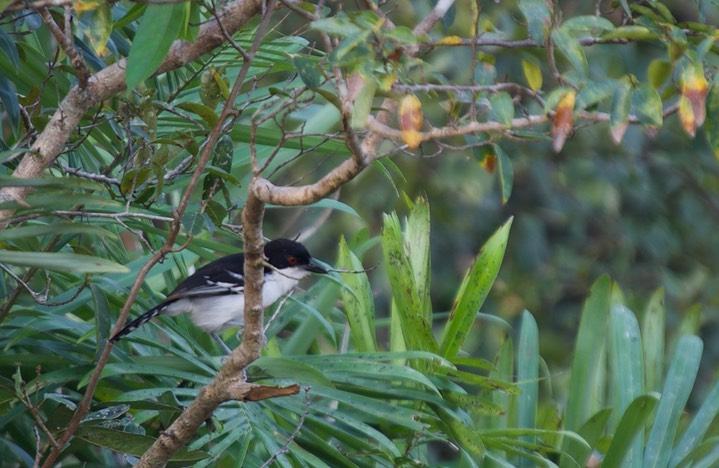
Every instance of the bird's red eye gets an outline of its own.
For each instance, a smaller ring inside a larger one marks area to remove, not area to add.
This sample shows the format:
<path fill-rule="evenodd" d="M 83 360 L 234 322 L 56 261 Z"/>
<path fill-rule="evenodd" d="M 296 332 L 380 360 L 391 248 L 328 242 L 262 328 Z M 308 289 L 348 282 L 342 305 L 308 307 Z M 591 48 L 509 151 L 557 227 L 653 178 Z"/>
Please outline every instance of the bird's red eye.
<path fill-rule="evenodd" d="M 287 260 L 290 265 L 294 265 L 297 264 L 298 261 L 297 257 L 291 256 L 287 258 Z"/>

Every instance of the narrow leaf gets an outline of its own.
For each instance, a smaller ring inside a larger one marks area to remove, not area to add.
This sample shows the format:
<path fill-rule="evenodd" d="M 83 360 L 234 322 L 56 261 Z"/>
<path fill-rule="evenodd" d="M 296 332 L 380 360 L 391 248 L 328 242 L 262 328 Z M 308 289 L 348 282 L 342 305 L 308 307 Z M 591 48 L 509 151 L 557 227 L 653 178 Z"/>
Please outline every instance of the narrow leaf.
<path fill-rule="evenodd" d="M 0 250 L 0 263 L 4 263 L 21 266 L 36 267 L 45 270 L 50 270 L 65 271 L 79 273 L 111 273 L 118 272 L 125 273 L 129 272 L 127 267 L 106 259 L 87 255 L 61 252 L 20 252 L 16 251 Z"/>
<path fill-rule="evenodd" d="M 694 385 L 700 362 L 704 343 L 697 336 L 687 335 L 680 338 L 667 375 L 653 425 L 646 444 L 643 467 L 666 467 L 669 463 L 669 459 L 674 439 L 679 427 L 679 421 Z"/>
<path fill-rule="evenodd" d="M 652 296 L 646 308 L 642 324 L 642 333 L 644 349 L 645 368 L 646 376 L 645 383 L 647 391 L 659 391 L 663 379 L 664 369 L 664 354 L 666 351 L 664 334 L 665 330 L 666 314 L 664 300 L 664 289 L 658 289 Z"/>
<path fill-rule="evenodd" d="M 682 460 L 698 447 L 719 413 L 719 381 L 717 381 L 709 392 L 701 406 L 695 413 L 694 417 L 690 424 L 684 432 L 680 440 L 676 443 L 671 455 L 670 466 L 674 467 L 681 466 L 688 466 Z M 713 447 L 718 447 L 715 443 Z"/>
<path fill-rule="evenodd" d="M 520 428 L 535 429 L 538 406 L 539 349 L 538 330 L 536 322 L 531 314 L 525 310 L 522 314 L 521 326 L 517 354 L 517 385 L 520 391 L 517 406 L 517 426 Z M 523 439 L 528 442 L 534 442 L 534 438 L 528 437 Z"/>
<path fill-rule="evenodd" d="M 487 297 L 499 271 L 507 244 L 509 232 L 512 222 L 510 217 L 490 238 L 482 248 L 478 257 L 466 275 L 455 298 L 449 319 L 444 330 L 441 341 L 440 354 L 449 358 L 455 357 L 459 351 L 467 335 L 471 329 L 477 313 Z"/>
<path fill-rule="evenodd" d="M 385 263 L 398 313 L 405 341 L 410 349 L 425 350 L 433 352 L 437 352 L 437 343 L 432 332 L 431 325 L 424 317 L 424 308 L 414 281 L 414 275 L 411 262 L 404 248 L 404 236 L 400 228 L 399 220 L 396 215 L 384 215 L 384 226 L 382 234 L 382 245 L 384 253 Z"/>
<path fill-rule="evenodd" d="M 599 372 L 605 353 L 604 341 L 608 322 L 611 291 L 611 279 L 607 276 L 602 276 L 593 285 L 589 297 L 585 303 L 582 312 L 573 357 L 567 404 L 565 427 L 569 430 L 578 430 L 584 423 L 588 417 L 599 409 L 601 387 L 598 383 Z"/>
<path fill-rule="evenodd" d="M 630 466 L 624 463 L 631 447 L 638 442 L 643 445 L 640 435 L 643 431 L 644 425 L 646 421 L 652 413 L 659 400 L 659 394 L 649 394 L 640 396 L 633 400 L 627 408 L 618 424 L 610 445 L 602 462 L 602 466 L 611 467 L 620 467 Z"/>
<path fill-rule="evenodd" d="M 378 351 L 376 342 L 374 320 L 375 311 L 372 292 L 366 272 L 358 273 L 342 273 L 341 277 L 347 287 L 340 290 L 352 337 L 352 342 L 358 351 Z M 339 258 L 339 263 L 340 268 L 356 271 L 363 269 L 362 263 L 349 248 L 343 236 L 340 241 Z"/>
<path fill-rule="evenodd" d="M 172 4 L 149 4 L 137 28 L 137 33 L 132 43 L 127 61 L 126 80 L 128 89 L 132 89 L 155 73 L 167 55 L 173 42 L 178 36 L 186 19 L 184 2 Z"/>
<path fill-rule="evenodd" d="M 552 18 L 551 17 L 552 13 L 547 3 L 542 0 L 519 0 L 518 5 L 527 22 L 529 35 L 537 45 L 543 45 L 546 40 L 547 34 L 551 25 Z"/>
<path fill-rule="evenodd" d="M 493 145 L 495 153 L 497 157 L 499 182 L 502 196 L 502 204 L 505 205 L 508 201 L 512 192 L 513 182 L 513 170 L 510 158 L 502 148 L 497 145 Z"/>
<path fill-rule="evenodd" d="M 521 62 L 524 75 L 527 82 L 532 91 L 537 92 L 542 86 L 543 80 L 542 73 L 540 67 L 533 62 L 527 60 L 523 60 Z"/>

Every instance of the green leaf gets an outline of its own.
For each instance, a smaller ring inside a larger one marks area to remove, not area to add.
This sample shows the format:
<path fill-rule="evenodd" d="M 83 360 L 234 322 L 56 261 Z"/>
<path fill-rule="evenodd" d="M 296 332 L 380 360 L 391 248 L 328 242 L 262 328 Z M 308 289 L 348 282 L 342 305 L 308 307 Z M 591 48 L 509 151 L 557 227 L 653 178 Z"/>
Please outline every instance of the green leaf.
<path fill-rule="evenodd" d="M 0 241 L 4 241 L 16 239 L 24 239 L 49 235 L 71 234 L 101 236 L 117 240 L 118 236 L 113 232 L 98 226 L 79 222 L 59 222 L 50 224 L 24 225 L 25 226 L 7 228 L 0 232 Z"/>
<path fill-rule="evenodd" d="M 564 29 L 570 32 L 578 32 L 595 34 L 616 29 L 613 23 L 604 17 L 592 15 L 581 15 L 572 17 L 563 22 L 561 26 Z"/>
<path fill-rule="evenodd" d="M 616 144 L 619 144 L 622 140 L 628 126 L 631 106 L 631 85 L 625 80 L 621 80 L 615 90 L 612 100 L 610 115 L 610 126 L 612 138 Z"/>
<path fill-rule="evenodd" d="M 606 352 L 604 343 L 608 323 L 610 300 L 612 287 L 610 278 L 606 275 L 599 278 L 593 285 L 589 297 L 585 303 L 582 312 L 573 357 L 566 410 L 565 427 L 569 430 L 578 430 L 584 423 L 588 417 L 600 408 L 603 389 L 600 379 L 602 364 Z"/>
<path fill-rule="evenodd" d="M 405 228 L 405 249 L 409 258 L 414 276 L 414 282 L 420 301 L 425 304 L 424 313 L 424 319 L 430 324 L 432 320 L 432 311 L 430 295 L 430 223 L 430 209 L 426 199 L 420 197 L 412 206 Z"/>
<path fill-rule="evenodd" d="M 662 392 L 653 425 L 646 443 L 643 467 L 664 467 L 668 465 L 674 439 L 679 429 L 680 419 L 693 388 L 699 367 L 704 343 L 697 336 L 687 335 L 680 338 L 669 369 Z"/>
<path fill-rule="evenodd" d="M 453 440 L 457 440 L 464 449 L 471 454 L 474 460 L 482 460 L 485 453 L 485 447 L 482 438 L 477 430 L 458 418 L 456 414 L 443 408 L 432 405 L 434 412 L 438 414 L 444 426 L 444 430 L 448 433 L 452 435 Z"/>
<path fill-rule="evenodd" d="M 636 40 L 650 40 L 659 38 L 658 34 L 643 26 L 635 25 L 631 25 L 627 26 L 620 26 L 613 30 L 602 34 L 601 38 L 605 40 L 624 39 L 635 41 Z"/>
<path fill-rule="evenodd" d="M 526 21 L 527 21 L 529 36 L 534 40 L 535 44 L 540 46 L 544 44 L 550 27 L 552 22 L 552 12 L 543 0 L 521 0 L 517 3 Z"/>
<path fill-rule="evenodd" d="M 113 273 L 117 272 L 124 273 L 130 272 L 127 267 L 106 259 L 98 257 L 80 254 L 51 252 L 20 252 L 16 251 L 0 250 L 0 263 L 5 263 L 13 265 L 32 267 L 36 267 L 44 270 L 51 270 L 72 272 L 79 273 Z"/>
<path fill-rule="evenodd" d="M 421 301 L 418 290 L 415 283 L 412 265 L 404 246 L 404 236 L 401 230 L 399 220 L 395 213 L 384 216 L 384 226 L 381 238 L 386 267 L 392 289 L 393 298 L 395 302 L 405 341 L 411 349 L 437 352 L 437 342 L 432 332 L 431 325 L 425 318 L 424 305 Z"/>
<path fill-rule="evenodd" d="M 188 102 L 181 102 L 176 105 L 177 108 L 191 112 L 201 117 L 204 121 L 206 125 L 206 128 L 210 129 L 215 126 L 218 119 L 218 117 L 212 108 L 203 104 L 194 102 Z"/>
<path fill-rule="evenodd" d="M 512 120 L 514 117 L 514 104 L 510 95 L 505 92 L 500 92 L 491 96 L 489 100 L 491 108 L 490 111 L 490 118 L 503 124 L 508 128 L 510 128 L 512 124 Z"/>
<path fill-rule="evenodd" d="M 558 29 L 553 31 L 551 36 L 553 42 L 564 56 L 570 63 L 575 71 L 579 73 L 582 76 L 586 76 L 588 72 L 587 60 L 583 50 L 577 38 L 576 38 L 567 30 L 563 26 Z"/>
<path fill-rule="evenodd" d="M 323 32 L 337 36 L 346 37 L 360 33 L 363 30 L 343 14 L 340 14 L 332 18 L 321 18 L 310 23 L 310 29 Z"/>
<path fill-rule="evenodd" d="M 677 442 L 671 454 L 670 466 L 674 467 L 690 465 L 684 460 L 698 447 L 713 423 L 719 411 L 719 381 L 717 381 L 707 395 L 700 408 L 696 411 L 693 419 L 682 435 L 681 439 Z M 712 446 L 716 449 L 717 446 L 716 441 Z"/>
<path fill-rule="evenodd" d="M 418 43 L 418 39 L 417 38 L 411 29 L 405 26 L 398 25 L 391 29 L 382 32 L 385 38 L 391 39 L 403 45 L 414 45 Z"/>
<path fill-rule="evenodd" d="M 654 88 L 658 89 L 668 82 L 671 77 L 672 71 L 672 66 L 670 62 L 662 59 L 654 59 L 649 65 L 647 72 L 647 76 L 649 81 Z"/>
<path fill-rule="evenodd" d="M 364 82 L 353 104 L 351 123 L 352 128 L 359 129 L 363 129 L 366 127 L 368 117 L 371 111 L 374 98 L 378 85 L 377 81 L 372 77 L 368 77 L 363 80 Z"/>
<path fill-rule="evenodd" d="M 587 462 L 592 452 L 591 448 L 597 446 L 603 434 L 612 413 L 612 408 L 606 408 L 601 410 L 592 416 L 581 426 L 577 432 L 589 445 L 586 447 L 581 447 L 564 441 L 562 447 L 566 455 L 562 456 L 560 468 L 567 468 L 579 466 L 587 466 Z"/>
<path fill-rule="evenodd" d="M 0 75 L 0 100 L 7 115 L 7 117 L 14 131 L 17 131 L 20 117 L 20 109 L 17 97 L 17 91 L 14 84 L 7 80 L 4 76 Z"/>
<path fill-rule="evenodd" d="M 342 273 L 341 276 L 347 287 L 340 290 L 341 294 L 350 327 L 350 331 L 352 335 L 352 342 L 358 351 L 377 351 L 374 320 L 375 312 L 372 290 L 366 272 Z M 357 271 L 363 269 L 363 265 L 350 249 L 343 236 L 340 241 L 338 264 L 340 268 Z"/>
<path fill-rule="evenodd" d="M 509 157 L 506 153 L 500 146 L 495 144 L 493 145 L 494 151 L 497 157 L 498 169 L 497 173 L 498 173 L 503 205 L 507 203 L 511 195 L 513 184 L 513 171 L 511 161 Z"/>
<path fill-rule="evenodd" d="M 271 378 L 280 379 L 291 379 L 304 385 L 315 385 L 327 387 L 335 387 L 332 383 L 321 371 L 314 367 L 297 361 L 292 359 L 271 357 L 262 357 L 252 362 L 251 367 L 255 367 Z M 268 378 L 264 375 L 263 378 Z"/>
<path fill-rule="evenodd" d="M 152 167 L 139 167 L 141 168 L 128 170 L 123 177 L 120 184 L 120 192 L 124 195 L 130 195 L 149 179 L 149 178 L 153 173 Z"/>
<path fill-rule="evenodd" d="M 576 97 L 575 109 L 582 110 L 604 102 L 614 94 L 618 85 L 616 81 L 610 80 L 606 80 L 602 81 L 593 81 L 586 84 L 578 93 Z"/>
<path fill-rule="evenodd" d="M 632 105 L 636 115 L 640 122 L 644 125 L 651 128 L 660 128 L 663 122 L 662 107 L 662 101 L 656 89 L 649 83 L 640 83 L 634 90 L 632 97 Z"/>
<path fill-rule="evenodd" d="M 489 292 L 499 271 L 506 247 L 510 228 L 512 223 L 511 217 L 490 238 L 481 249 L 479 256 L 465 276 L 457 294 L 440 342 L 440 354 L 449 358 L 455 357 L 459 351 L 467 335 L 471 330 L 474 320 Z"/>
<path fill-rule="evenodd" d="M 300 77 L 306 86 L 311 89 L 319 88 L 323 77 L 319 74 L 318 64 L 311 59 L 304 56 L 296 55 L 292 57 L 292 61 Z"/>
<path fill-rule="evenodd" d="M 214 200 L 209 200 L 205 209 L 205 212 L 214 225 L 221 228 L 223 222 L 227 215 L 227 209 L 220 203 Z"/>
<path fill-rule="evenodd" d="M 137 457 L 142 456 L 156 440 L 148 436 L 94 426 L 89 427 L 80 427 L 76 433 L 76 437 L 90 444 Z M 198 450 L 190 450 L 186 448 L 180 448 L 170 459 L 171 462 L 190 465 L 210 457 L 209 453 Z"/>
<path fill-rule="evenodd" d="M 615 416 L 618 417 L 637 398 L 644 393 L 644 368 L 641 338 L 638 323 L 633 313 L 621 304 L 611 305 L 610 314 L 610 328 L 609 332 L 612 387 L 611 401 L 616 411 Z M 627 465 L 607 465 L 610 466 L 628 466 L 637 467 L 641 466 L 641 459 L 643 452 L 643 438 L 641 434 L 634 442 L 634 446 L 629 450 Z"/>
<path fill-rule="evenodd" d="M 126 80 L 128 89 L 132 89 L 155 73 L 166 57 L 172 44 L 182 29 L 186 19 L 185 2 L 171 4 L 149 4 L 138 26 L 137 32 L 131 46 L 127 61 Z"/>
<path fill-rule="evenodd" d="M 665 332 L 666 314 L 664 302 L 664 289 L 658 289 L 652 296 L 646 308 L 642 323 L 642 333 L 644 349 L 645 370 L 646 374 L 645 384 L 648 391 L 659 391 L 664 373 L 664 355 L 666 351 L 664 334 Z"/>
<path fill-rule="evenodd" d="M 371 62 L 374 58 L 374 54 L 367 44 L 368 39 L 371 34 L 371 30 L 364 30 L 354 35 L 349 36 L 342 41 L 336 49 L 334 49 L 330 55 L 330 61 L 335 64 L 341 66 L 348 66 Z"/>
<path fill-rule="evenodd" d="M 707 97 L 706 104 L 706 118 L 704 126 L 704 132 L 708 142 L 714 153 L 715 157 L 719 158 L 719 87 L 716 82 L 712 84 Z"/>
<path fill-rule="evenodd" d="M 16 44 L 14 39 L 4 30 L 0 30 L 0 50 L 10 61 L 15 70 L 18 70 L 19 64 L 19 56 Z M 1 7 L 0 11 L 2 11 Z"/>
<path fill-rule="evenodd" d="M 522 314 L 519 342 L 517 352 L 517 385 L 520 391 L 517 403 L 517 428 L 535 429 L 536 424 L 538 401 L 539 355 L 539 341 L 537 324 L 530 312 L 525 310 Z M 523 439 L 528 442 L 535 442 L 532 437 Z"/>
<path fill-rule="evenodd" d="M 622 417 L 613 436 L 612 441 L 602 462 L 602 466 L 613 467 L 623 467 L 630 466 L 626 463 L 626 458 L 632 445 L 638 443 L 644 445 L 640 435 L 643 431 L 645 423 L 652 413 L 659 400 L 659 394 L 650 394 L 640 396 L 633 400 L 624 412 Z M 641 458 L 639 462 L 641 465 Z"/>

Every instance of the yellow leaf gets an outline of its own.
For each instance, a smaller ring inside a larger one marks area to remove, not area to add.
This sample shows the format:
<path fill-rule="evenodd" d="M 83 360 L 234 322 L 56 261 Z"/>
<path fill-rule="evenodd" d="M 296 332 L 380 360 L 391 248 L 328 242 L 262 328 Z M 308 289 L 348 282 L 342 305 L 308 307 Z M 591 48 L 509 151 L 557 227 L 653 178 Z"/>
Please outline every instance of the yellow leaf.
<path fill-rule="evenodd" d="M 100 4 L 100 0 L 75 0 L 73 3 L 73 8 L 75 12 L 80 13 L 93 10 L 97 8 Z"/>
<path fill-rule="evenodd" d="M 689 99 L 682 95 L 679 99 L 679 108 L 678 112 L 681 124 L 685 131 L 689 136 L 694 137 L 696 133 L 697 123 L 694 112 L 692 108 L 692 105 Z"/>
<path fill-rule="evenodd" d="M 521 60 L 522 68 L 527 82 L 532 91 L 536 92 L 542 87 L 543 79 L 541 70 L 535 63 L 525 60 Z"/>
<path fill-rule="evenodd" d="M 461 45 L 462 43 L 462 38 L 458 36 L 447 36 L 443 38 L 438 42 L 437 41 L 437 45 L 448 45 L 446 46 Z"/>
<path fill-rule="evenodd" d="M 691 64 L 682 72 L 681 79 L 680 119 L 685 130 L 690 136 L 694 136 L 696 128 L 703 124 L 706 116 L 706 99 L 708 92 L 708 84 L 702 66 L 698 64 Z"/>
<path fill-rule="evenodd" d="M 416 149 L 422 141 L 422 136 L 420 130 L 423 121 L 423 117 L 420 100 L 415 96 L 410 94 L 403 97 L 400 103 L 399 110 L 399 123 L 403 139 L 410 150 Z"/>
<path fill-rule="evenodd" d="M 570 90 L 559 100 L 552 123 L 551 134 L 553 141 L 553 149 L 557 152 L 561 151 L 568 136 L 573 129 L 573 112 L 575 103 L 576 93 L 574 90 Z"/>

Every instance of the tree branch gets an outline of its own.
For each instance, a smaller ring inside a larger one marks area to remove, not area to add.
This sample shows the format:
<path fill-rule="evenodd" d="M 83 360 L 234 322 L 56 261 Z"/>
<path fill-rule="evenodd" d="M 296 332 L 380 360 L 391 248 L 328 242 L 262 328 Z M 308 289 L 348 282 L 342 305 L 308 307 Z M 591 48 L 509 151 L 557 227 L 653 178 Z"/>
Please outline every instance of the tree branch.
<path fill-rule="evenodd" d="M 142 468 L 164 466 L 173 454 L 187 443 L 220 404 L 233 399 L 242 401 L 252 398 L 260 399 L 297 393 L 300 386 L 291 387 L 283 393 L 256 390 L 252 393 L 257 387 L 244 381 L 242 370 L 259 357 L 263 341 L 261 292 L 263 271 L 262 246 L 262 220 L 264 213 L 264 204 L 253 196 L 250 188 L 247 202 L 243 212 L 245 247 L 245 320 L 243 340 L 240 346 L 235 349 L 212 382 L 201 390 L 198 396 L 142 456 L 137 466 Z M 275 2 L 270 1 L 256 33 L 254 41 L 248 55 L 251 60 L 244 61 L 222 113 L 213 130 L 213 136 L 218 137 L 223 122 L 227 118 L 256 55 L 269 23 Z M 207 148 L 214 149 L 214 141 L 211 147 L 208 143 Z"/>
<path fill-rule="evenodd" d="M 71 133 L 90 109 L 120 92 L 126 88 L 125 76 L 126 58 L 90 76 L 84 89 L 78 86 L 73 87 L 62 101 L 44 129 L 39 135 L 27 154 L 21 160 L 13 175 L 20 178 L 32 178 L 38 176 L 51 165 L 64 149 Z M 156 73 L 160 74 L 181 67 L 225 42 L 225 37 L 215 18 L 202 25 L 195 43 L 190 43 L 180 40 L 175 41 L 167 57 Z M 233 34 L 262 9 L 263 0 L 235 0 L 224 7 L 218 15 L 228 33 Z M 0 201 L 22 201 L 30 191 L 31 187 L 9 186 L 0 189 Z M 0 227 L 12 214 L 12 210 L 2 210 L 0 214 Z"/>

